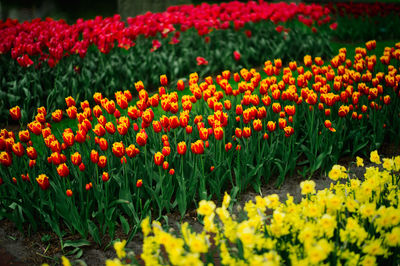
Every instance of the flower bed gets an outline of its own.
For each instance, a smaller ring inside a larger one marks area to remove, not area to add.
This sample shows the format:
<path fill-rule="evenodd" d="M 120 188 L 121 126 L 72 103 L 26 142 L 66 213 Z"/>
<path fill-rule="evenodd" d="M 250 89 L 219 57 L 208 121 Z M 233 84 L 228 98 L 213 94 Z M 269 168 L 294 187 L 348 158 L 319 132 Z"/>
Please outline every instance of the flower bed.
<path fill-rule="evenodd" d="M 49 226 L 63 241 L 62 227 L 78 233 L 84 238 L 90 236 L 99 244 L 103 235 L 108 234 L 113 238 L 117 221 L 121 223 L 129 238 L 133 237 L 141 220 L 151 213 L 157 219 L 164 213 L 179 210 L 183 216 L 189 206 L 201 199 L 219 198 L 227 189 L 233 199 L 251 185 L 258 193 L 262 183 L 267 183 L 271 175 L 278 175 L 277 186 L 281 183 L 296 170 L 307 178 L 317 171 L 326 172 L 341 156 L 361 154 L 379 147 L 385 139 L 396 141 L 399 130 L 399 97 L 397 68 L 400 52 L 400 45 L 386 49 L 382 56 L 372 54 L 376 43 L 372 41 L 366 43 L 367 48 L 357 48 L 354 60 L 347 59 L 345 48 L 327 64 L 320 58 L 304 57 L 304 67 L 292 60 L 286 68 L 280 59 L 265 62 L 263 78 L 256 70 L 243 69 L 238 73 L 226 71 L 214 78 L 207 76 L 202 81 L 196 73 L 191 74 L 188 83 L 169 84 L 167 76 L 161 75 L 159 92 L 150 96 L 140 81 L 135 84 L 139 99 L 134 102 L 130 90 L 116 92 L 114 100 L 103 97 L 101 93 L 94 94 L 94 106 L 85 101 L 78 103 L 71 97 L 65 98 L 66 110 L 48 110 L 53 122 L 46 120 L 47 110 L 43 107 L 38 109 L 35 120 L 17 134 L 2 129 L 0 137 L 0 177 L 0 203 L 2 214 L 21 228 L 28 222 L 33 230 Z M 13 119 L 20 119 L 21 111 L 18 106 L 9 110 Z"/>
<path fill-rule="evenodd" d="M 383 165 L 376 151 L 370 154 L 370 161 L 380 165 L 380 167 L 367 167 L 363 180 L 356 178 L 342 166 L 335 165 L 328 175 L 337 182 L 328 189 L 316 191 L 314 181 L 304 181 L 300 184 L 303 197 L 297 204 L 289 194 L 286 202 L 281 202 L 278 195 L 257 196 L 254 201 L 247 202 L 244 207 L 245 215 L 232 213 L 231 197 L 226 193 L 221 206 L 217 208 L 213 201 L 200 201 L 197 213 L 203 217 L 204 228 L 200 233 L 193 232 L 187 223 L 181 224 L 179 232 L 172 233 L 164 231 L 159 222 L 150 223 L 148 218 L 143 221 L 141 226 L 144 237 L 143 252 L 140 256 L 146 265 L 204 265 L 210 263 L 225 265 L 282 265 L 349 264 L 374 265 L 399 263 L 400 231 L 399 187 L 400 156 L 383 159 Z M 118 258 L 106 261 L 106 265 L 118 265 L 122 262 L 135 266 L 137 261 L 134 253 L 125 251 L 126 240 L 114 244 Z M 363 165 L 362 159 L 357 158 L 357 166 Z"/>
<path fill-rule="evenodd" d="M 328 39 L 323 29 L 330 23 L 329 10 L 319 5 L 300 5 L 281 3 L 230 2 L 218 5 L 180 6 L 170 7 L 167 11 L 160 13 L 148 13 L 122 21 L 119 15 L 107 18 L 97 17 L 91 20 L 78 20 L 74 25 L 68 25 L 64 20 L 38 19 L 22 23 L 10 19 L 0 22 L 0 74 L 4 78 L 1 84 L 0 103 L 4 110 L 16 105 L 24 106 L 23 121 L 29 121 L 36 108 L 45 105 L 50 109 L 61 105 L 63 98 L 69 95 L 80 95 L 80 99 L 87 99 L 98 89 L 109 98 L 115 91 L 131 88 L 132 84 L 140 79 L 149 87 L 156 87 L 159 73 L 166 73 L 172 81 L 190 74 L 189 70 L 198 72 L 203 75 L 226 69 L 237 70 L 244 66 L 260 65 L 265 55 L 294 60 L 305 54 L 325 56 L 330 54 Z M 240 58 L 233 56 L 234 52 L 242 54 Z M 312 34 L 311 26 L 313 31 L 322 30 L 316 34 Z M 5 111 L 0 115 L 5 120 Z"/>

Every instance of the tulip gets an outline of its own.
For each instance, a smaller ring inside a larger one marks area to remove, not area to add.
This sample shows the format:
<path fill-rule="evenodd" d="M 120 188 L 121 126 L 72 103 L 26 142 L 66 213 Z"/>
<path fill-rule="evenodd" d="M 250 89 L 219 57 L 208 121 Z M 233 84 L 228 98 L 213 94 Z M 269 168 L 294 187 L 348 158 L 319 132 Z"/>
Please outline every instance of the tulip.
<path fill-rule="evenodd" d="M 102 176 L 102 180 L 103 182 L 107 182 L 109 179 L 109 173 L 107 172 L 103 172 Z"/>
<path fill-rule="evenodd" d="M 71 154 L 71 160 L 72 164 L 76 165 L 80 165 L 82 161 L 82 158 L 80 153 L 78 152 L 73 153 L 75 154 Z"/>
<path fill-rule="evenodd" d="M 12 150 L 15 155 L 19 157 L 20 157 L 24 154 L 25 150 L 25 149 L 21 143 L 19 141 L 18 143 L 14 143 L 12 146 Z"/>
<path fill-rule="evenodd" d="M 290 137 L 293 133 L 294 135 L 294 129 L 290 126 L 288 126 L 284 128 L 285 136 L 286 137 Z"/>
<path fill-rule="evenodd" d="M 234 51 L 233 54 L 234 59 L 235 61 L 239 61 L 241 57 L 241 55 L 238 51 Z"/>
<path fill-rule="evenodd" d="M 260 119 L 257 119 L 253 121 L 253 127 L 255 131 L 261 131 L 262 129 L 262 123 Z"/>
<path fill-rule="evenodd" d="M 98 167 L 103 168 L 106 166 L 107 162 L 107 157 L 103 155 L 101 156 L 99 156 L 98 164 L 97 162 Z"/>
<path fill-rule="evenodd" d="M 276 122 L 270 121 L 268 121 L 267 126 L 267 130 L 271 132 L 272 132 L 276 130 Z"/>
<path fill-rule="evenodd" d="M 251 135 L 251 128 L 249 127 L 244 127 L 242 133 L 243 137 L 245 138 L 249 138 Z"/>
<path fill-rule="evenodd" d="M 154 154 L 154 161 L 157 166 L 159 166 L 163 163 L 164 159 L 164 155 L 160 152 L 158 152 Z"/>
<path fill-rule="evenodd" d="M 125 154 L 125 149 L 124 145 L 121 140 L 121 142 L 117 142 L 113 143 L 112 150 L 112 151 L 116 157 L 120 158 L 124 156 Z"/>
<path fill-rule="evenodd" d="M 21 117 L 21 111 L 19 106 L 16 106 L 12 108 L 9 111 L 9 112 L 13 120 L 19 120 Z"/>
<path fill-rule="evenodd" d="M 185 142 L 183 141 L 181 142 L 179 142 L 177 146 L 177 150 L 178 154 L 183 155 L 186 153 L 187 147 Z"/>
<path fill-rule="evenodd" d="M 214 135 L 216 140 L 222 140 L 224 133 L 223 128 L 221 127 L 216 127 L 214 130 Z"/>
<path fill-rule="evenodd" d="M 191 151 L 195 154 L 203 154 L 204 152 L 204 142 L 202 140 L 197 140 L 195 143 L 191 143 Z"/>
<path fill-rule="evenodd" d="M 167 86 L 168 84 L 168 80 L 166 75 L 161 75 L 160 78 L 160 84 L 163 86 Z"/>
<path fill-rule="evenodd" d="M 147 142 L 147 138 L 148 138 L 146 133 L 143 129 L 141 132 L 137 133 L 136 138 L 136 142 L 137 142 L 139 146 L 145 146 Z"/>
<path fill-rule="evenodd" d="M 65 163 L 60 164 L 57 168 L 57 173 L 62 177 L 67 177 L 69 174 L 69 169 Z"/>
<path fill-rule="evenodd" d="M 143 183 L 142 179 L 138 179 L 136 183 L 136 187 L 138 188 L 142 187 Z"/>
<path fill-rule="evenodd" d="M 67 197 L 72 197 L 73 193 L 71 189 L 67 189 L 66 192 Z"/>
<path fill-rule="evenodd" d="M 7 167 L 11 165 L 12 163 L 12 155 L 8 153 L 3 151 L 3 152 L 0 153 L 0 163 L 5 166 Z"/>
<path fill-rule="evenodd" d="M 48 177 L 44 174 L 40 174 L 36 179 L 37 182 L 39 186 L 42 190 L 46 190 L 48 189 L 50 185 Z"/>

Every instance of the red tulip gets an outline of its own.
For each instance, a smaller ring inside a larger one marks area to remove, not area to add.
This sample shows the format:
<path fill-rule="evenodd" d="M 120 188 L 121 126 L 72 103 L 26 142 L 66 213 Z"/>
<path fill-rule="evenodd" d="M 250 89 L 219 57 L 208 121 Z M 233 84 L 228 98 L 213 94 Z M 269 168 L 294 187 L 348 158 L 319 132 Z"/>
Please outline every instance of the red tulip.
<path fill-rule="evenodd" d="M 239 61 L 241 57 L 241 55 L 238 51 L 234 51 L 233 54 L 234 59 L 235 61 Z"/>
<path fill-rule="evenodd" d="M 191 143 L 191 149 L 194 154 L 203 154 L 204 152 L 204 142 L 202 140 L 198 140 L 194 143 Z"/>
<path fill-rule="evenodd" d="M 62 177 L 67 177 L 69 174 L 69 169 L 65 163 L 60 164 L 57 168 L 57 173 Z"/>
<path fill-rule="evenodd" d="M 244 127 L 242 133 L 243 137 L 245 138 L 249 138 L 251 135 L 251 128 L 249 127 Z"/>
<path fill-rule="evenodd" d="M 8 153 L 3 151 L 3 152 L 0 153 L 0 163 L 5 166 L 7 167 L 11 165 L 12 163 L 12 155 Z"/>
<path fill-rule="evenodd" d="M 109 174 L 107 172 L 103 172 L 102 176 L 102 180 L 103 182 L 107 182 L 109 179 Z"/>
<path fill-rule="evenodd" d="M 166 75 L 161 75 L 160 78 L 160 84 L 163 86 L 167 86 L 168 84 L 168 80 Z"/>
<path fill-rule="evenodd" d="M 71 189 L 67 189 L 66 192 L 67 197 L 72 197 L 73 193 Z"/>
<path fill-rule="evenodd" d="M 148 138 L 146 133 L 144 130 L 142 131 L 138 133 L 137 132 L 136 138 L 136 142 L 137 142 L 139 146 L 145 146 L 147 142 L 147 138 Z"/>
<path fill-rule="evenodd" d="M 12 108 L 9 111 L 9 112 L 13 120 L 19 120 L 21 117 L 21 111 L 19 106 L 16 106 Z"/>
<path fill-rule="evenodd" d="M 253 121 L 253 127 L 255 131 L 261 131 L 262 129 L 262 121 L 259 119 L 257 119 Z"/>
<path fill-rule="evenodd" d="M 159 166 L 163 163 L 164 159 L 164 155 L 160 152 L 158 152 L 154 154 L 154 160 L 155 164 Z"/>
<path fill-rule="evenodd" d="M 48 189 L 50 185 L 48 177 L 44 174 L 40 174 L 36 179 L 37 182 L 39 186 L 42 190 L 46 190 Z"/>
<path fill-rule="evenodd" d="M 99 157 L 98 164 L 97 162 L 98 167 L 103 168 L 106 166 L 107 162 L 107 157 L 102 155 L 103 156 L 99 156 Z"/>

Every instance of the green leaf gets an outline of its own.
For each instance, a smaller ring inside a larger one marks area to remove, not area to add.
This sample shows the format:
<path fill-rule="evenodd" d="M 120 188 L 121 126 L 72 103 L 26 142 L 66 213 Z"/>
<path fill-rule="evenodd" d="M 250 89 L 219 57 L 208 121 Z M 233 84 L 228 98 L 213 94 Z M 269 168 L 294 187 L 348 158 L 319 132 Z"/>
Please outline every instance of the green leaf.
<path fill-rule="evenodd" d="M 70 247 L 78 248 L 79 247 L 86 246 L 90 246 L 90 242 L 89 241 L 84 239 L 79 239 L 81 240 L 68 240 L 63 243 L 63 248 Z"/>
<path fill-rule="evenodd" d="M 90 235 L 91 235 L 96 243 L 100 245 L 101 243 L 101 242 L 99 234 L 98 228 L 94 223 L 94 222 L 90 220 L 86 221 L 88 222 L 88 227 Z"/>
<path fill-rule="evenodd" d="M 125 234 L 128 234 L 130 230 L 130 228 L 127 220 L 122 216 L 119 217 L 121 222 L 122 228 Z"/>

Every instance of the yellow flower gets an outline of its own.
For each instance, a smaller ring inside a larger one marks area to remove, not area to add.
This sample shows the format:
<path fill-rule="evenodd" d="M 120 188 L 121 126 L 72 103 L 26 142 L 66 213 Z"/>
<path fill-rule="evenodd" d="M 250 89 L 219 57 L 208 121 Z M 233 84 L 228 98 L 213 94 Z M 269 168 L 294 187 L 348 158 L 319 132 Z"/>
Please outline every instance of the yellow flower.
<path fill-rule="evenodd" d="M 145 237 L 146 236 L 151 232 L 150 222 L 150 218 L 148 217 L 147 217 L 146 218 L 142 220 L 141 225 L 142 231 Z"/>
<path fill-rule="evenodd" d="M 366 266 L 371 266 L 376 265 L 376 257 L 368 255 L 367 255 L 362 259 L 361 264 L 361 265 Z"/>
<path fill-rule="evenodd" d="M 71 266 L 71 264 L 69 260 L 64 256 L 61 257 L 62 263 L 62 265 L 65 266 Z"/>
<path fill-rule="evenodd" d="M 356 163 L 357 167 L 364 167 L 363 159 L 357 156 L 356 159 Z"/>
<path fill-rule="evenodd" d="M 203 233 L 202 235 L 191 235 L 189 239 L 188 245 L 191 251 L 195 253 L 206 253 L 208 250 L 208 246 L 206 241 L 206 237 Z"/>
<path fill-rule="evenodd" d="M 111 259 L 106 260 L 106 266 L 121 266 L 123 265 L 119 259 L 115 258 L 114 260 L 109 260 Z"/>
<path fill-rule="evenodd" d="M 375 256 L 385 254 L 386 250 L 382 247 L 382 239 L 374 239 L 376 240 L 371 240 L 367 242 L 367 244 L 363 247 L 362 251 L 367 254 Z"/>
<path fill-rule="evenodd" d="M 400 169 L 400 156 L 396 156 L 394 159 L 394 171 L 399 171 Z"/>
<path fill-rule="evenodd" d="M 377 164 L 381 164 L 380 158 L 378 154 L 377 150 L 373 151 L 370 154 L 370 161 Z"/>
<path fill-rule="evenodd" d="M 124 248 L 126 244 L 126 240 L 121 241 L 123 242 L 115 242 L 114 244 L 114 248 L 116 251 L 118 258 L 121 259 L 125 257 L 126 256 L 126 252 L 125 252 Z"/>
<path fill-rule="evenodd" d="M 371 218 L 375 213 L 376 207 L 375 203 L 368 203 L 360 206 L 360 213 L 363 218 Z"/>
<path fill-rule="evenodd" d="M 315 182 L 311 180 L 307 180 L 300 183 L 301 190 L 301 194 L 303 195 L 306 195 L 310 193 L 315 193 Z"/>
<path fill-rule="evenodd" d="M 215 203 L 211 201 L 201 200 L 199 204 L 199 208 L 197 210 L 198 214 L 202 215 L 207 216 L 211 215 L 216 207 Z"/>
<path fill-rule="evenodd" d="M 225 192 L 222 204 L 223 209 L 224 208 L 228 208 L 230 203 L 231 198 L 229 194 L 226 192 Z"/>
<path fill-rule="evenodd" d="M 385 170 L 390 171 L 394 169 L 394 161 L 392 159 L 384 158 L 383 161 L 383 165 L 384 169 L 387 169 Z"/>
<path fill-rule="evenodd" d="M 342 170 L 342 166 L 338 165 L 334 165 L 328 175 L 328 176 L 331 180 L 336 181 L 343 176 Z"/>
<path fill-rule="evenodd" d="M 400 245 L 400 227 L 394 227 L 391 232 L 386 234 L 385 237 L 385 241 L 387 244 L 388 245 L 392 247 L 395 247 Z"/>

